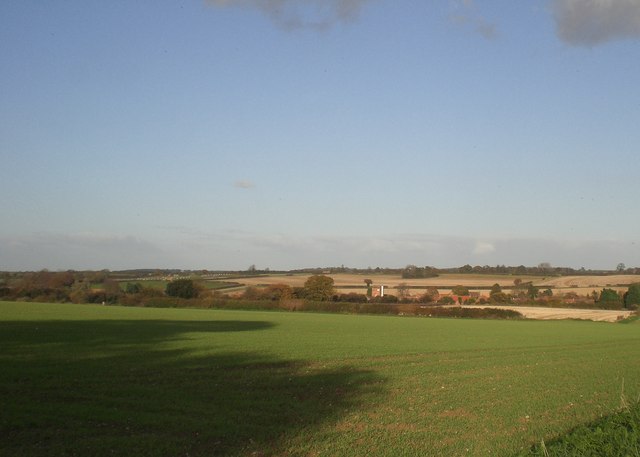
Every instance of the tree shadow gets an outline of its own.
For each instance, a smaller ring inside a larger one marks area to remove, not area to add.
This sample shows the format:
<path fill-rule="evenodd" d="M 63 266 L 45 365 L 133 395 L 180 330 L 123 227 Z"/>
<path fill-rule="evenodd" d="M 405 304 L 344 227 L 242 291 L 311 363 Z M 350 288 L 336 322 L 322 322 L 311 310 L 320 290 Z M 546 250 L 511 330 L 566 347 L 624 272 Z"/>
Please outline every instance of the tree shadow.
<path fill-rule="evenodd" d="M 266 330 L 274 324 L 260 321 L 97 321 L 58 321 L 0 322 L 0 347 L 5 348 L 0 355 L 0 395 L 4 399 L 0 415 L 0 455 L 44 456 L 59 455 L 215 456 L 296 454 L 296 443 L 307 438 L 312 441 L 315 429 L 339 420 L 349 411 L 374 398 L 381 389 L 381 380 L 371 372 L 346 366 L 327 368 L 304 361 L 283 360 L 256 352 L 215 352 L 211 355 L 198 355 L 177 343 L 178 349 L 161 349 L 162 343 L 190 338 L 191 332 L 234 332 Z"/>
<path fill-rule="evenodd" d="M 75 351 L 81 351 L 87 348 L 102 347 L 109 352 L 125 346 L 131 346 L 139 349 L 170 341 L 185 339 L 189 333 L 218 333 L 263 330 L 274 327 L 273 323 L 266 321 L 178 321 L 156 320 L 93 320 L 71 321 L 56 320 L 54 321 L 16 321 L 0 322 L 3 344 L 19 347 L 26 345 L 43 348 L 62 344 L 73 345 L 80 342 L 83 346 L 70 348 Z"/>

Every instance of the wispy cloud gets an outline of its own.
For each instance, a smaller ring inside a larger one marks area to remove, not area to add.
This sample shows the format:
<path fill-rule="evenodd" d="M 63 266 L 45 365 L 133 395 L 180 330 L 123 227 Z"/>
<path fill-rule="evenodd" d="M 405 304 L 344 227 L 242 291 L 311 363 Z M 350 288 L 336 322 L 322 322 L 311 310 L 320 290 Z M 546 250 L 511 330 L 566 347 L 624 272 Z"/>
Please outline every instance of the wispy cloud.
<path fill-rule="evenodd" d="M 61 269 L 102 269 L 137 268 L 170 266 L 178 260 L 167 254 L 162 247 L 136 237 L 94 233 L 75 233 L 71 234 L 49 233 L 36 233 L 36 234 L 0 237 L 0 269 L 18 270 Z"/>
<path fill-rule="evenodd" d="M 223 265 L 215 265 L 210 268 L 242 268 L 252 264 L 281 269 L 332 265 L 400 267 L 409 264 L 445 267 L 468 264 L 497 265 L 537 265 L 541 262 L 549 262 L 553 265 L 592 268 L 614 268 L 620 262 L 635 266 L 640 260 L 640 245 L 614 240 L 557 240 L 537 238 L 485 239 L 480 240 L 472 238 L 409 233 L 381 235 L 294 235 L 283 233 L 260 233 L 247 230 L 225 230 L 206 233 L 202 232 L 180 243 L 182 249 L 200 260 L 195 264 L 206 265 L 206 258 L 228 261 Z"/>
<path fill-rule="evenodd" d="M 422 234 L 352 235 L 326 235 L 314 234 L 293 236 L 287 233 L 261 233 L 246 229 L 206 230 L 184 226 L 156 228 L 153 242 L 138 237 L 88 233 L 67 234 L 45 233 L 21 236 L 0 236 L 0 270 L 78 269 L 175 268 L 243 269 L 252 264 L 275 269 L 290 269 L 303 267 L 343 265 L 358 267 L 400 267 L 409 264 L 449 267 L 467 264 L 478 265 L 537 265 L 544 261 L 554 265 L 591 268 L 614 268 L 620 261 L 630 266 L 640 265 L 640 243 L 616 240 L 556 240 L 536 238 L 526 239 L 480 239 Z"/>
<path fill-rule="evenodd" d="M 577 46 L 593 46 L 613 40 L 628 39 L 640 39 L 640 1 L 636 0 L 551 0 L 558 36 L 566 43 Z"/>
<path fill-rule="evenodd" d="M 258 234 L 245 233 L 242 237 L 245 246 L 261 246 L 265 255 L 261 261 L 267 262 L 285 258 L 294 265 L 309 266 L 342 264 L 356 266 L 402 266 L 407 264 L 432 265 L 440 267 L 476 264 L 536 265 L 542 262 L 550 262 L 554 265 L 591 268 L 614 268 L 621 260 L 629 265 L 636 265 L 640 258 L 640 246 L 627 242 L 615 240 L 560 240 L 536 238 L 518 239 L 476 240 L 472 238 L 416 234 L 396 234 L 373 236 L 315 236 L 292 238 L 286 236 L 268 237 Z M 305 259 L 305 263 L 301 265 L 301 259 Z"/>
<path fill-rule="evenodd" d="M 238 180 L 234 182 L 233 186 L 237 188 L 243 189 L 247 189 L 254 188 L 255 184 L 251 181 L 247 180 Z"/>
<path fill-rule="evenodd" d="M 206 0 L 207 3 L 216 7 L 235 7 L 259 10 L 270 18 L 276 25 L 285 30 L 310 29 L 321 31 L 331 28 L 338 23 L 352 21 L 357 17 L 364 4 L 368 3 L 373 0 Z"/>
<path fill-rule="evenodd" d="M 476 25 L 476 31 L 487 40 L 494 40 L 497 36 L 497 27 L 495 24 L 487 22 L 483 19 L 478 19 Z"/>
<path fill-rule="evenodd" d="M 469 27 L 485 39 L 490 40 L 497 38 L 498 34 L 498 28 L 496 24 L 487 20 L 486 18 L 475 11 L 475 5 L 473 0 L 457 0 L 452 3 L 455 12 L 449 16 L 450 21 L 455 24 L 464 27 Z"/>

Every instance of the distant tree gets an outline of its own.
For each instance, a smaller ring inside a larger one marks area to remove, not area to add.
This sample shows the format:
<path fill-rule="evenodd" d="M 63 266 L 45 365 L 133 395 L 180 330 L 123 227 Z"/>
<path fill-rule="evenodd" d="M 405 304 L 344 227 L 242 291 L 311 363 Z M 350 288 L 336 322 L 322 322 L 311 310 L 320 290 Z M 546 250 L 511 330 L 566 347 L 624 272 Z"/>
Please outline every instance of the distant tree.
<path fill-rule="evenodd" d="M 103 283 L 105 301 L 108 303 L 117 303 L 119 298 L 122 294 L 122 291 L 118 282 L 112 279 L 106 279 Z"/>
<path fill-rule="evenodd" d="M 626 308 L 631 309 L 637 309 L 640 304 L 640 283 L 636 283 L 629 286 L 627 291 L 624 296 L 624 303 Z"/>
<path fill-rule="evenodd" d="M 70 296 L 70 300 L 74 303 L 87 303 L 87 297 L 91 294 L 91 290 L 90 285 L 87 281 L 76 281 L 71 288 Z"/>
<path fill-rule="evenodd" d="M 520 278 L 515 278 L 513 282 L 516 287 L 519 287 L 522 283 L 522 279 Z"/>
<path fill-rule="evenodd" d="M 371 297 L 372 295 L 372 286 L 371 286 L 373 281 L 370 279 L 364 279 L 364 281 L 367 286 L 366 295 L 367 297 Z"/>
<path fill-rule="evenodd" d="M 292 298 L 298 299 L 302 299 L 306 298 L 306 290 L 304 287 L 298 286 L 294 286 L 292 292 Z"/>
<path fill-rule="evenodd" d="M 617 272 L 621 273 L 625 271 L 626 269 L 626 265 L 623 263 L 619 263 L 616 268 Z"/>
<path fill-rule="evenodd" d="M 439 293 L 438 289 L 432 286 L 431 287 L 427 287 L 425 294 L 424 294 L 420 297 L 420 301 L 424 303 L 429 303 L 436 302 L 439 298 Z"/>
<path fill-rule="evenodd" d="M 125 292 L 128 294 L 137 294 L 141 292 L 142 292 L 143 288 L 141 284 L 139 283 L 130 283 L 130 282 L 126 284 L 125 288 Z"/>
<path fill-rule="evenodd" d="M 497 293 L 501 293 L 502 291 L 502 290 L 501 286 L 497 283 L 495 283 L 491 288 L 490 292 L 490 296 L 495 294 Z"/>
<path fill-rule="evenodd" d="M 338 301 L 342 302 L 355 303 L 366 303 L 368 300 L 366 296 L 362 294 L 354 293 L 356 292 L 352 292 L 347 294 L 342 294 L 338 296 Z"/>
<path fill-rule="evenodd" d="M 552 268 L 552 265 L 548 262 L 543 262 L 538 265 L 539 270 L 543 273 L 547 273 L 551 272 Z"/>
<path fill-rule="evenodd" d="M 489 299 L 490 303 L 495 304 L 507 304 L 511 302 L 511 297 L 507 294 L 503 292 L 499 292 L 497 293 L 491 294 Z"/>
<path fill-rule="evenodd" d="M 548 288 L 542 292 L 541 295 L 545 297 L 552 297 L 553 295 L 553 291 L 549 288 Z"/>
<path fill-rule="evenodd" d="M 448 296 L 443 296 L 445 297 L 440 298 L 437 303 L 443 305 L 451 305 L 455 303 L 455 302 L 452 297 Z"/>
<path fill-rule="evenodd" d="M 605 306 L 610 307 L 618 305 L 621 305 L 622 300 L 618 293 L 614 290 L 609 288 L 604 288 L 601 292 L 599 298 L 598 303 Z"/>
<path fill-rule="evenodd" d="M 68 270 L 64 272 L 51 273 L 47 281 L 47 287 L 57 289 L 62 288 L 66 288 L 71 287 L 75 280 L 74 274 Z"/>
<path fill-rule="evenodd" d="M 258 300 L 264 298 L 262 290 L 255 286 L 247 286 L 243 292 L 241 297 L 244 299 L 249 300 Z"/>
<path fill-rule="evenodd" d="M 409 287 L 406 282 L 405 284 L 404 282 L 399 284 L 396 288 L 400 300 L 403 300 L 407 298 L 409 294 Z"/>
<path fill-rule="evenodd" d="M 400 276 L 404 279 L 409 279 L 416 278 L 420 277 L 418 268 L 414 265 L 407 265 L 402 271 Z"/>
<path fill-rule="evenodd" d="M 461 285 L 457 285 L 452 288 L 452 293 L 455 295 L 461 296 L 465 296 L 470 295 L 469 289 L 466 287 Z"/>
<path fill-rule="evenodd" d="M 273 284 L 269 285 L 263 293 L 264 298 L 275 301 L 291 299 L 293 295 L 293 290 L 290 285 L 284 284 Z"/>
<path fill-rule="evenodd" d="M 198 297 L 200 290 L 196 285 L 193 280 L 189 279 L 178 279 L 168 283 L 165 290 L 166 295 L 173 297 L 180 298 L 188 299 Z"/>
<path fill-rule="evenodd" d="M 536 287 L 530 282 L 528 283 L 527 292 L 527 296 L 532 299 L 533 299 L 537 298 L 539 291 L 540 290 Z"/>
<path fill-rule="evenodd" d="M 401 271 L 401 277 L 404 279 L 425 278 L 438 277 L 438 271 L 433 267 L 426 266 L 424 267 L 418 267 L 414 265 L 408 265 L 403 269 Z"/>
<path fill-rule="evenodd" d="M 334 282 L 333 278 L 323 275 L 313 275 L 306 280 L 304 286 L 305 294 L 305 298 L 316 301 L 324 301 L 331 300 L 334 293 Z"/>

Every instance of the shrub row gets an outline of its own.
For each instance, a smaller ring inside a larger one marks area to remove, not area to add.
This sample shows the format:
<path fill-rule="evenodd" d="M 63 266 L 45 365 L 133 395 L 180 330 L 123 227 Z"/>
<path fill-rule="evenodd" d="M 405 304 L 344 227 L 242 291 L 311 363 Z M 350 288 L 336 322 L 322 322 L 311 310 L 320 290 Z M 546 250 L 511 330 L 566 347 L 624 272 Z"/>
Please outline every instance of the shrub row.
<path fill-rule="evenodd" d="M 341 302 L 327 301 L 311 301 L 299 299 L 292 299 L 279 301 L 267 300 L 254 300 L 227 298 L 207 298 L 185 299 L 170 297 L 150 297 L 143 301 L 131 300 L 135 296 L 123 297 L 120 304 L 127 306 L 136 306 L 166 308 L 178 308 L 182 307 L 216 309 L 255 310 L 280 310 L 310 312 L 318 312 L 352 314 L 395 315 L 405 315 L 439 317 L 468 318 L 515 319 L 524 317 L 516 311 L 504 309 L 490 308 L 443 307 L 434 305 L 372 303 Z"/>
<path fill-rule="evenodd" d="M 428 305 L 400 305 L 401 313 L 410 315 L 436 317 L 471 318 L 502 319 L 518 319 L 523 318 L 522 314 L 516 311 L 508 309 L 490 308 L 470 308 L 455 306 L 451 307 L 447 307 Z"/>

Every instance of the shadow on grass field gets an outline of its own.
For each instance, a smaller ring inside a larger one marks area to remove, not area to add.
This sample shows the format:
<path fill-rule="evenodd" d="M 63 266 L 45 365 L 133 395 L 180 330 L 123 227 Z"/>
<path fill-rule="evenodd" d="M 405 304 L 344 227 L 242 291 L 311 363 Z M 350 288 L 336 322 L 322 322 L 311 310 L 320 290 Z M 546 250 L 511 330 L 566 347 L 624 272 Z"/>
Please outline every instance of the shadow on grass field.
<path fill-rule="evenodd" d="M 349 411 L 374 397 L 383 384 L 372 372 L 347 366 L 331 370 L 303 361 L 279 360 L 263 353 L 234 351 L 198 346 L 193 333 L 262 331 L 271 327 L 270 322 L 218 321 L 85 320 L 81 321 L 0 321 L 1 366 L 0 375 L 0 455 L 41 456 L 66 455 L 91 456 L 134 455 L 138 456 L 259 455 L 287 454 L 295 437 L 299 451 L 300 437 L 322 424 L 338 421 Z"/>

